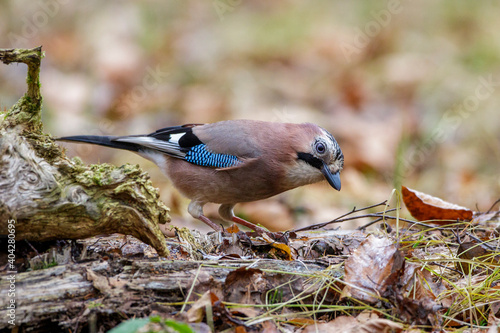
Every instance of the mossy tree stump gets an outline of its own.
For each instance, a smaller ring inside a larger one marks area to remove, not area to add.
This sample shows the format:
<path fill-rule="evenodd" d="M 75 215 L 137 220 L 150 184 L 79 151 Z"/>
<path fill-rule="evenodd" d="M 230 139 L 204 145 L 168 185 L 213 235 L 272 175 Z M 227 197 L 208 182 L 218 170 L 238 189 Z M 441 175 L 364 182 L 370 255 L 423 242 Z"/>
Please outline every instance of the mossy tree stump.
<path fill-rule="evenodd" d="M 18 49 L 0 49 L 0 59 L 5 65 L 13 62 L 28 64 L 27 93 L 6 113 L 0 113 L 0 234 L 7 235 L 7 220 L 15 220 L 15 232 L 16 240 L 24 239 L 36 241 L 44 241 L 56 239 L 80 239 L 102 234 L 119 233 L 133 236 L 154 247 L 161 256 L 168 256 L 168 251 L 164 237 L 158 225 L 170 221 L 167 208 L 159 199 L 158 190 L 153 187 L 148 175 L 137 166 L 129 165 L 118 167 L 105 164 L 86 166 L 78 159 L 69 160 L 61 149 L 49 135 L 43 133 L 41 117 L 42 96 L 40 92 L 39 70 L 43 55 L 40 47 L 28 50 Z"/>

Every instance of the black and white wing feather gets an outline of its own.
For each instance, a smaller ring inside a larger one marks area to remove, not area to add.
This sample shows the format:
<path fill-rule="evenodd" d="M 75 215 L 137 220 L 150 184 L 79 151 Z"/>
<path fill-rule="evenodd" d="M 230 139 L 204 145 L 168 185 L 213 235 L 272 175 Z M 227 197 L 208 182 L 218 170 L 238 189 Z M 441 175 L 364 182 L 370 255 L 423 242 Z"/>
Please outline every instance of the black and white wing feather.
<path fill-rule="evenodd" d="M 116 137 L 108 136 L 76 136 L 64 137 L 57 139 L 64 141 L 75 141 L 96 144 L 121 149 L 130 150 L 139 153 L 162 153 L 177 158 L 183 159 L 190 163 L 202 166 L 217 168 L 226 168 L 238 166 L 243 161 L 236 156 L 226 154 L 216 153 L 210 150 L 193 132 L 193 127 L 200 126 L 193 124 L 178 126 L 164 128 L 148 135 L 120 136 Z"/>

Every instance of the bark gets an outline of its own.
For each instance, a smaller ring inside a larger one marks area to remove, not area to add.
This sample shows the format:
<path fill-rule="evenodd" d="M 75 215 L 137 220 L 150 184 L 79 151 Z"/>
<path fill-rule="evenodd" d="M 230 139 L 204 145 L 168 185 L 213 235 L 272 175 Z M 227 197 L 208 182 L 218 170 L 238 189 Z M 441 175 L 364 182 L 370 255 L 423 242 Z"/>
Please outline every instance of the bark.
<path fill-rule="evenodd" d="M 257 297 L 265 297 L 267 291 L 277 287 L 285 299 L 308 289 L 307 276 L 303 277 L 296 275 L 323 270 L 325 266 L 314 264 L 276 260 L 248 261 L 171 261 L 119 259 L 115 261 L 100 261 L 63 265 L 36 271 L 17 273 L 15 282 L 17 291 L 16 325 L 23 331 L 29 330 L 42 332 L 59 330 L 65 328 L 75 332 L 86 331 L 91 320 L 99 321 L 99 326 L 113 327 L 127 318 L 148 316 L 153 311 L 168 316 L 178 311 L 192 289 L 189 301 L 196 301 L 205 291 L 210 290 L 218 295 L 221 299 L 234 297 L 234 293 L 246 290 L 248 286 L 239 288 L 234 286 L 234 282 L 228 287 L 227 275 L 239 268 L 250 266 L 255 270 L 262 270 L 264 279 L 267 283 L 264 289 L 255 290 L 251 293 Z M 0 309 L 6 309 L 9 299 L 6 294 L 9 288 L 9 280 L 0 279 Z M 9 327 L 5 320 L 0 322 L 0 330 Z M 7 310 L 0 310 L 0 316 L 7 319 Z M 309 288 L 308 293 L 314 294 L 314 288 Z"/>
<path fill-rule="evenodd" d="M 102 234 L 119 233 L 131 235 L 154 247 L 161 256 L 169 255 L 164 236 L 157 225 L 170 221 L 167 208 L 159 199 L 158 189 L 153 187 L 148 175 L 137 166 L 129 165 L 118 167 L 105 164 L 86 166 L 77 158 L 71 160 L 66 157 L 61 147 L 56 144 L 52 137 L 44 133 L 41 118 L 42 97 L 40 93 L 39 71 L 42 57 L 41 47 L 29 50 L 0 50 L 0 60 L 7 64 L 15 62 L 28 64 L 27 92 L 6 114 L 0 113 L 0 235 L 7 235 L 7 220 L 15 220 L 15 232 L 16 240 L 26 239 L 36 241 L 43 241 L 57 239 L 80 239 Z"/>

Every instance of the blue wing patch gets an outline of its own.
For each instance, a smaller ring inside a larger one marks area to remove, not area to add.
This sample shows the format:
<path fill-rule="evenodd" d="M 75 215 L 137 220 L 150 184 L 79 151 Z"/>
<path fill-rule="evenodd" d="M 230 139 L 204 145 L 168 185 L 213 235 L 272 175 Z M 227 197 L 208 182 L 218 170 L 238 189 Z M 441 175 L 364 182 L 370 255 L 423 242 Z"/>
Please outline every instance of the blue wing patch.
<path fill-rule="evenodd" d="M 204 166 L 220 168 L 226 168 L 235 166 L 241 163 L 236 156 L 225 154 L 220 154 L 209 151 L 204 143 L 194 146 L 187 152 L 186 151 L 185 160 L 189 162 L 200 166 Z"/>

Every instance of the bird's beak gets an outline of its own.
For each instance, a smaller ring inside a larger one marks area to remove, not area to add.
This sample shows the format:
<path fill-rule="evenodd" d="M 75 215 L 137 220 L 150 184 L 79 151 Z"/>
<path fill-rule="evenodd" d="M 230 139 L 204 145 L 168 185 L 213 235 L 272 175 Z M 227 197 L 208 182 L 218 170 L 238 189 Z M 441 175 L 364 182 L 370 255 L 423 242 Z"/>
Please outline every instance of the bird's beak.
<path fill-rule="evenodd" d="M 339 172 L 338 170 L 334 175 L 331 171 L 327 164 L 323 162 L 323 165 L 320 170 L 330 185 L 334 188 L 339 191 L 341 190 L 341 182 Z"/>

